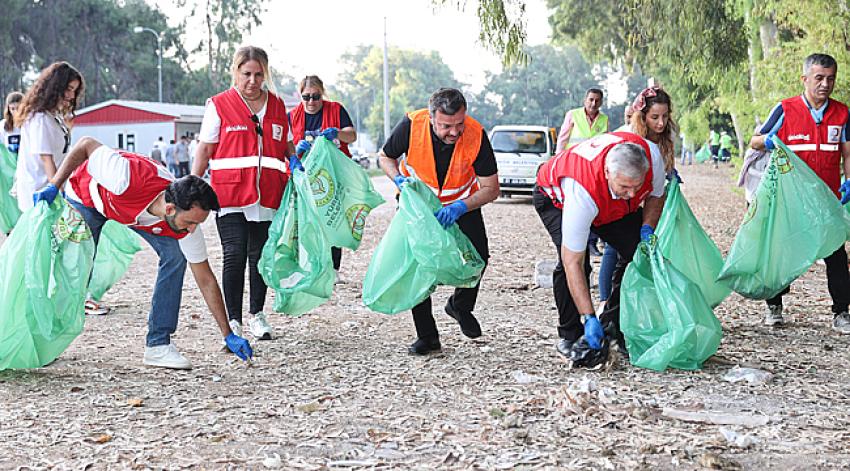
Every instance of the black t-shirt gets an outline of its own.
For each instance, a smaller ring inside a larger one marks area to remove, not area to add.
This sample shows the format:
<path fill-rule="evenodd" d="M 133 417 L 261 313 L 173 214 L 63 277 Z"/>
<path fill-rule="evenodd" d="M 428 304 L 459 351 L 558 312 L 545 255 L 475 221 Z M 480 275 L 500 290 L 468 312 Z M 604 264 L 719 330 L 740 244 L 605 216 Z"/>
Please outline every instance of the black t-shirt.
<path fill-rule="evenodd" d="M 409 145 L 411 121 L 407 115 L 394 128 L 383 148 L 384 154 L 388 157 L 396 159 L 407 152 Z M 495 175 L 497 171 L 497 165 L 491 144 L 485 131 L 482 128 L 482 139 L 478 154 L 473 164 L 476 175 L 483 177 Z M 434 135 L 433 129 L 429 129 L 434 152 L 438 182 L 441 188 L 447 174 L 455 144 L 446 144 Z"/>
<path fill-rule="evenodd" d="M 306 112 L 304 113 L 305 119 L 305 126 L 304 131 L 314 131 L 322 129 L 324 106 L 318 113 L 312 115 Z M 344 107 L 340 104 L 340 123 L 339 130 L 348 127 L 353 127 L 353 124 L 349 114 Z M 289 112 L 288 116 L 291 128 L 291 112 Z"/>

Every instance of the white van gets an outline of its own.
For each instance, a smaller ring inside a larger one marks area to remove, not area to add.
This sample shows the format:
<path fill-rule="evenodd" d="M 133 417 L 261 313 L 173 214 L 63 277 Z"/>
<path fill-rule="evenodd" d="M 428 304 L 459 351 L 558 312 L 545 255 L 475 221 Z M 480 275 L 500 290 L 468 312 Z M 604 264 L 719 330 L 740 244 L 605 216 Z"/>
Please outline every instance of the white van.
<path fill-rule="evenodd" d="M 502 196 L 509 197 L 514 194 L 530 196 L 534 187 L 538 168 L 554 154 L 557 140 L 555 129 L 544 126 L 522 125 L 498 125 L 493 127 L 489 136 L 495 155 L 498 167 L 500 190 Z"/>

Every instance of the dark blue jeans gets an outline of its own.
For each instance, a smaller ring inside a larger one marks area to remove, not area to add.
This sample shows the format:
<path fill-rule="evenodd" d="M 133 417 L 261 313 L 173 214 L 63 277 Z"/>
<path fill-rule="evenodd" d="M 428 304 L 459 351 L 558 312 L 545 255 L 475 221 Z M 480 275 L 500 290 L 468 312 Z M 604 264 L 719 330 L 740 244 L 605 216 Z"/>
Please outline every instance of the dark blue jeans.
<path fill-rule="evenodd" d="M 607 301 L 611 293 L 612 289 L 613 277 L 619 256 L 616 250 L 611 244 L 606 244 L 600 267 L 599 280 L 599 294 L 601 302 Z"/>
<path fill-rule="evenodd" d="M 183 283 L 187 262 L 179 246 L 177 239 L 154 235 L 137 229 L 131 228 L 150 244 L 159 256 L 158 270 L 148 320 L 148 332 L 145 344 L 150 347 L 170 344 L 170 335 L 176 331 L 181 300 Z M 103 225 L 107 222 L 107 218 L 94 208 L 88 207 L 79 202 L 68 199 L 68 203 L 80 212 L 92 232 L 95 244 L 98 243 Z"/>

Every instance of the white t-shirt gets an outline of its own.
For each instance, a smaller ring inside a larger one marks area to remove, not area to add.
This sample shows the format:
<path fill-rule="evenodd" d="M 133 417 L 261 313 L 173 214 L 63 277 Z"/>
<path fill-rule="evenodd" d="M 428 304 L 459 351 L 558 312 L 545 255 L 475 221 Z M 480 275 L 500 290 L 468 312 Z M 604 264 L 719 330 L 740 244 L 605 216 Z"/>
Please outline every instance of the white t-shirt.
<path fill-rule="evenodd" d="M 595 202 L 586 189 L 575 180 L 571 178 L 562 178 L 560 184 L 565 204 L 562 213 L 562 246 L 574 252 L 583 252 L 586 248 L 591 226 L 599 211 Z M 659 147 L 650 141 L 646 140 L 649 147 L 653 175 L 651 197 L 663 197 L 665 189 L 665 178 L 664 163 Z M 618 198 L 612 194 L 614 200 Z"/>
<path fill-rule="evenodd" d="M 56 168 L 60 166 L 67 152 L 66 143 L 70 144 L 70 134 L 62 116 L 42 112 L 34 114 L 24 122 L 21 128 L 21 138 L 16 176 L 16 184 L 15 188 L 19 208 L 23 211 L 33 207 L 32 194 L 47 185 L 48 179 L 40 156 L 46 154 L 52 155 Z"/>
<path fill-rule="evenodd" d="M 215 144 L 219 142 L 220 134 L 221 121 L 213 101 L 208 98 L 199 136 L 200 142 Z M 222 216 L 233 213 L 243 213 L 247 221 L 272 221 L 277 209 L 264 207 L 258 202 L 251 205 L 243 207 L 222 207 L 218 215 Z M 266 104 L 264 104 L 260 111 L 255 114 L 258 116 L 261 127 L 266 111 Z"/>
<path fill-rule="evenodd" d="M 106 146 L 101 146 L 93 152 L 88 161 L 88 170 L 94 180 L 109 191 L 117 195 L 123 194 L 130 185 L 130 162 L 114 150 Z M 198 225 L 193 232 L 178 241 L 181 250 L 189 263 L 200 263 L 206 261 L 208 257 L 202 228 Z M 137 225 L 147 226 L 159 223 L 162 219 L 146 211 L 139 216 Z M 67 196 L 72 199 L 80 201 L 79 197 L 75 194 L 71 185 L 66 185 Z M 165 169 L 161 170 L 166 173 Z"/>

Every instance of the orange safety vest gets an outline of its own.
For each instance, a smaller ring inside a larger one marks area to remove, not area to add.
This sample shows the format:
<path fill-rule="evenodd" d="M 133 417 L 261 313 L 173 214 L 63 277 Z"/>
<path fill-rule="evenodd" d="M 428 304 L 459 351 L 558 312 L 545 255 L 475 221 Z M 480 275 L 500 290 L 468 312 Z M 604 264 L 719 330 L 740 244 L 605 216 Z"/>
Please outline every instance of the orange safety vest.
<path fill-rule="evenodd" d="M 448 171 L 441 187 L 438 181 L 431 131 L 431 118 L 427 109 L 421 109 L 407 114 L 411 122 L 409 145 L 406 155 L 400 159 L 400 173 L 407 177 L 413 176 L 421 180 L 436 194 L 444 206 L 468 197 L 479 190 L 478 179 L 473 166 L 479 152 L 482 138 L 483 126 L 473 118 L 466 116 L 464 122 L 464 131 L 455 144 Z"/>

